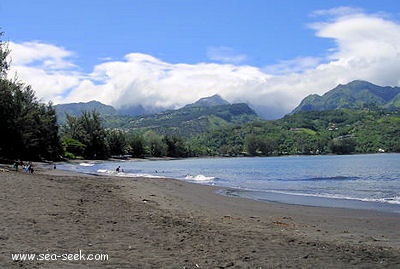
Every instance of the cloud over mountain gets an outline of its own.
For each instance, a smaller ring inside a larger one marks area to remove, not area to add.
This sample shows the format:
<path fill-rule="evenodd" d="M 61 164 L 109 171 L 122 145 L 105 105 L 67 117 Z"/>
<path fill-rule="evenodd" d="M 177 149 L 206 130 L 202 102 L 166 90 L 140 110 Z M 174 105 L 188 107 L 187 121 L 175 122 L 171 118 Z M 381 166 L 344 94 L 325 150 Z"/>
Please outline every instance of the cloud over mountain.
<path fill-rule="evenodd" d="M 299 56 L 293 59 L 282 59 L 273 65 L 258 67 L 241 64 L 246 57 L 244 54 L 238 54 L 228 47 L 210 47 L 207 54 L 210 59 L 221 63 L 206 62 L 197 64 L 169 63 L 150 55 L 139 53 L 129 53 L 121 60 L 109 60 L 95 66 L 90 73 L 84 73 L 74 62 L 74 53 L 64 48 L 42 42 L 15 43 L 10 42 L 12 61 L 12 76 L 16 71 L 21 80 L 32 85 L 38 96 L 44 100 L 59 103 L 97 100 L 118 107 L 137 105 L 153 108 L 177 108 L 207 96 L 218 94 L 230 102 L 248 102 L 262 115 L 268 118 L 277 118 L 290 111 L 306 96 L 313 93 L 322 94 L 340 83 L 344 84 L 357 79 L 370 81 L 379 85 L 399 86 L 400 60 L 400 24 L 381 14 L 366 14 L 359 10 L 344 7 L 335 9 L 314 12 L 313 17 L 316 21 L 308 26 L 315 31 L 317 37 L 332 39 L 334 45 L 329 51 L 322 51 L 319 56 Z"/>

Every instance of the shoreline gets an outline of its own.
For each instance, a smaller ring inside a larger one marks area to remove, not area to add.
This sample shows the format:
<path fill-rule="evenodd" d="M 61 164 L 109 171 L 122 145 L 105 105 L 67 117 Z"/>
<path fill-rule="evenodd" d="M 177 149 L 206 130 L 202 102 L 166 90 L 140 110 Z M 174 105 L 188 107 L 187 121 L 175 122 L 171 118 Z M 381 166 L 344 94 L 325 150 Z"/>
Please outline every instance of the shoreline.
<path fill-rule="evenodd" d="M 394 204 L 376 201 L 366 201 L 358 199 L 351 199 L 335 197 L 312 196 L 308 195 L 300 195 L 285 193 L 281 193 L 270 191 L 263 191 L 249 190 L 237 188 L 206 184 L 184 180 L 176 178 L 168 178 L 172 180 L 176 180 L 188 183 L 209 186 L 216 188 L 214 191 L 220 195 L 228 197 L 235 197 L 253 200 L 258 202 L 277 203 L 286 205 L 315 207 L 362 210 L 382 212 L 392 214 L 400 214 L 400 207 L 398 204 Z M 68 170 L 60 170 L 69 173 L 69 172 L 83 175 L 103 177 L 101 176 L 120 177 L 124 178 L 124 176 L 108 175 L 104 175 L 97 173 L 89 173 L 75 172 Z M 46 169 L 47 164 L 39 164 L 42 168 Z M 163 179 L 166 177 L 160 177 L 154 176 L 154 178 Z M 83 160 L 84 163 L 91 162 L 87 160 Z M 250 194 L 260 193 L 260 195 L 252 195 Z M 141 160 L 131 159 L 134 161 L 139 161 Z M 127 177 L 125 178 L 138 178 L 136 177 Z M 265 195 L 271 195 L 270 197 L 266 197 Z M 247 192 L 251 195 L 246 195 Z M 289 199 L 282 198 L 284 197 L 289 198 Z M 149 178 L 153 178 L 150 175 Z"/>
<path fill-rule="evenodd" d="M 226 189 L 223 188 L 217 192 L 222 195 L 250 199 L 262 202 L 271 202 L 292 205 L 328 208 L 353 209 L 358 210 L 368 210 L 380 212 L 384 212 L 394 214 L 400 214 L 400 205 L 386 202 L 376 201 L 368 201 L 359 199 L 351 198 L 330 197 L 306 195 L 300 194 L 284 193 L 269 191 L 261 191 L 238 189 L 232 188 Z"/>
<path fill-rule="evenodd" d="M 387 212 L 400 214 L 400 205 L 397 200 L 392 201 L 383 198 L 379 199 L 352 197 L 347 197 L 338 195 L 326 196 L 318 194 L 294 193 L 282 191 L 266 190 L 258 190 L 226 186 L 222 186 L 217 182 L 212 181 L 208 182 L 199 179 L 181 178 L 177 177 L 176 179 L 186 182 L 192 182 L 203 185 L 219 186 L 222 190 L 217 193 L 227 196 L 238 196 L 258 201 L 276 202 L 285 204 L 296 205 L 302 205 L 322 207 L 344 208 L 357 209 L 374 210 L 382 212 Z M 139 176 L 156 178 L 165 177 L 165 175 L 149 174 L 144 175 L 129 174 L 131 173 L 123 174 L 123 173 L 114 175 L 112 171 L 107 171 L 107 173 L 97 173 L 95 172 L 89 174 L 103 176 L 129 177 L 134 178 Z M 96 161 L 81 160 L 73 163 L 86 163 L 91 165 L 96 164 Z M 133 159 L 127 161 L 158 161 L 156 160 L 139 160 Z M 121 160 L 109 160 L 108 162 L 113 161 L 118 162 Z M 82 170 L 82 174 L 88 174 L 90 173 L 86 173 Z"/>
<path fill-rule="evenodd" d="M 130 178 L 84 175 L 67 171 L 38 168 L 33 175 L 22 172 L 0 172 L 1 202 L 0 242 L 1 246 L 0 267 L 13 268 L 220 268 L 369 268 L 397 268 L 400 264 L 400 215 L 367 210 L 315 207 L 256 201 L 238 197 L 228 197 L 216 193 L 217 187 L 185 182 L 173 179 Z M 75 253 L 79 249 L 93 253 L 108 253 L 110 261 L 84 261 L 64 262 L 58 261 L 12 262 L 10 253 L 20 252 L 49 253 Z"/>

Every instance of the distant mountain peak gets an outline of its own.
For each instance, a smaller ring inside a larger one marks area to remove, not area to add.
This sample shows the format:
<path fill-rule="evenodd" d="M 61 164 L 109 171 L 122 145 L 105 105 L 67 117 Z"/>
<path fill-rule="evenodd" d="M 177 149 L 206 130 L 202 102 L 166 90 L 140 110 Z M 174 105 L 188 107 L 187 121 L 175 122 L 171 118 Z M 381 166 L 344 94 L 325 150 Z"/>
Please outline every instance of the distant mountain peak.
<path fill-rule="evenodd" d="M 112 106 L 104 104 L 98 101 L 92 100 L 93 101 L 85 102 L 72 103 L 53 105 L 56 111 L 57 119 L 60 124 L 64 123 L 66 119 L 66 114 L 76 117 L 81 115 L 83 111 L 95 111 L 99 112 L 103 116 L 118 115 L 118 113 Z"/>
<path fill-rule="evenodd" d="M 230 104 L 219 96 L 215 95 L 207 98 L 202 98 L 196 102 L 175 110 L 169 110 L 158 113 L 139 116 L 131 118 L 124 128 L 137 130 L 138 129 L 154 130 L 156 133 L 167 134 L 172 134 L 187 137 L 196 135 L 231 124 L 242 124 L 261 119 L 247 104 L 243 103 Z"/>
<path fill-rule="evenodd" d="M 188 105 L 186 105 L 190 107 L 197 106 L 201 106 L 205 107 L 223 105 L 229 105 L 230 103 L 222 98 L 220 95 L 216 94 L 214 95 L 209 97 L 205 97 L 200 99 L 194 103 Z"/>
<path fill-rule="evenodd" d="M 376 85 L 367 81 L 355 80 L 345 84 L 340 84 L 333 89 L 320 96 L 321 95 L 313 94 L 308 96 L 302 100 L 298 107 L 296 107 L 291 113 L 296 113 L 302 111 L 309 111 L 313 110 L 316 111 L 331 110 L 341 108 L 356 109 L 360 109 L 371 106 L 374 107 L 388 108 L 390 109 L 398 106 L 398 100 L 400 92 L 400 87 L 392 87 L 388 86 L 384 87 Z"/>

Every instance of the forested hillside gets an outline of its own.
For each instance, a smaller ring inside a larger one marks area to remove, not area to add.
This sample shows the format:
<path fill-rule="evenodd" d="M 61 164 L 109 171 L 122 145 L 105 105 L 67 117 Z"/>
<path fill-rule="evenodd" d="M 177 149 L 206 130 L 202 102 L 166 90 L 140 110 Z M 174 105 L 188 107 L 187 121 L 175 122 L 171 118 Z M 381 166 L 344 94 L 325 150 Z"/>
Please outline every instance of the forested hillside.
<path fill-rule="evenodd" d="M 240 126 L 232 126 L 199 136 L 193 139 L 192 145 L 198 148 L 200 152 L 215 155 L 257 155 L 262 156 L 296 154 L 326 154 L 331 153 L 338 154 L 361 153 L 390 152 L 400 152 L 400 112 L 377 110 L 360 110 L 338 109 L 327 111 L 311 111 L 288 115 L 281 119 L 273 121 L 262 121 L 255 123 L 250 123 Z"/>
<path fill-rule="evenodd" d="M 253 110 L 249 108 L 247 104 L 230 104 L 226 105 L 202 106 L 189 106 L 176 110 L 167 111 L 162 113 L 133 118 L 125 125 L 122 127 L 128 130 L 152 130 L 160 134 L 178 135 L 184 137 L 191 137 L 201 133 L 210 131 L 233 124 L 241 124 L 261 119 L 256 114 Z"/>
<path fill-rule="evenodd" d="M 66 122 L 66 116 L 67 114 L 71 116 L 77 117 L 81 115 L 85 111 L 97 111 L 103 118 L 115 116 L 119 115 L 118 111 L 111 106 L 103 104 L 97 101 L 89 101 L 91 102 L 86 102 L 63 104 L 54 105 L 54 109 L 56 110 L 57 119 L 58 123 L 62 125 Z"/>
<path fill-rule="evenodd" d="M 331 110 L 341 108 L 355 109 L 372 108 L 397 109 L 400 108 L 400 87 L 378 86 L 366 81 L 355 80 L 347 84 L 338 86 L 321 96 L 316 94 L 310 95 L 303 99 L 299 106 L 294 109 L 292 113 L 295 113 L 303 111 L 318 111 Z"/>
<path fill-rule="evenodd" d="M 101 116 L 104 127 L 108 129 L 121 129 L 127 131 L 133 131 L 141 133 L 151 130 L 159 134 L 181 136 L 186 138 L 233 124 L 241 124 L 262 119 L 245 103 L 231 104 L 224 100 L 219 95 L 203 98 L 192 104 L 189 104 L 179 109 L 173 110 L 168 110 L 163 112 L 138 116 L 128 116 L 119 114 L 113 107 L 102 104 L 98 102 L 80 103 L 55 105 L 60 125 L 66 122 L 65 115 L 67 114 L 71 116 L 78 117 L 85 111 L 96 111 Z"/>

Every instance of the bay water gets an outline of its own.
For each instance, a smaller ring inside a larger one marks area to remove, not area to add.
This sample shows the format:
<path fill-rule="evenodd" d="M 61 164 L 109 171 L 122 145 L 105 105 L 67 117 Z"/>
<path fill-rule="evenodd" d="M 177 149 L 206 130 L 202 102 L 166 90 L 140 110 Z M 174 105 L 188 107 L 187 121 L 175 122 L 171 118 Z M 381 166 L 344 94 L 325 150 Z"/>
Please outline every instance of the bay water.
<path fill-rule="evenodd" d="M 370 154 L 366 155 L 338 155 L 304 156 L 261 157 L 225 158 L 194 158 L 174 160 L 131 160 L 109 161 L 88 161 L 80 163 L 59 163 L 57 169 L 61 169 L 90 174 L 130 177 L 155 177 L 161 179 L 167 177 L 202 184 L 212 185 L 222 187 L 218 192 L 224 195 L 236 196 L 259 200 L 303 205 L 368 209 L 391 212 L 400 213 L 400 154 Z M 120 166 L 120 172 L 115 171 Z"/>

